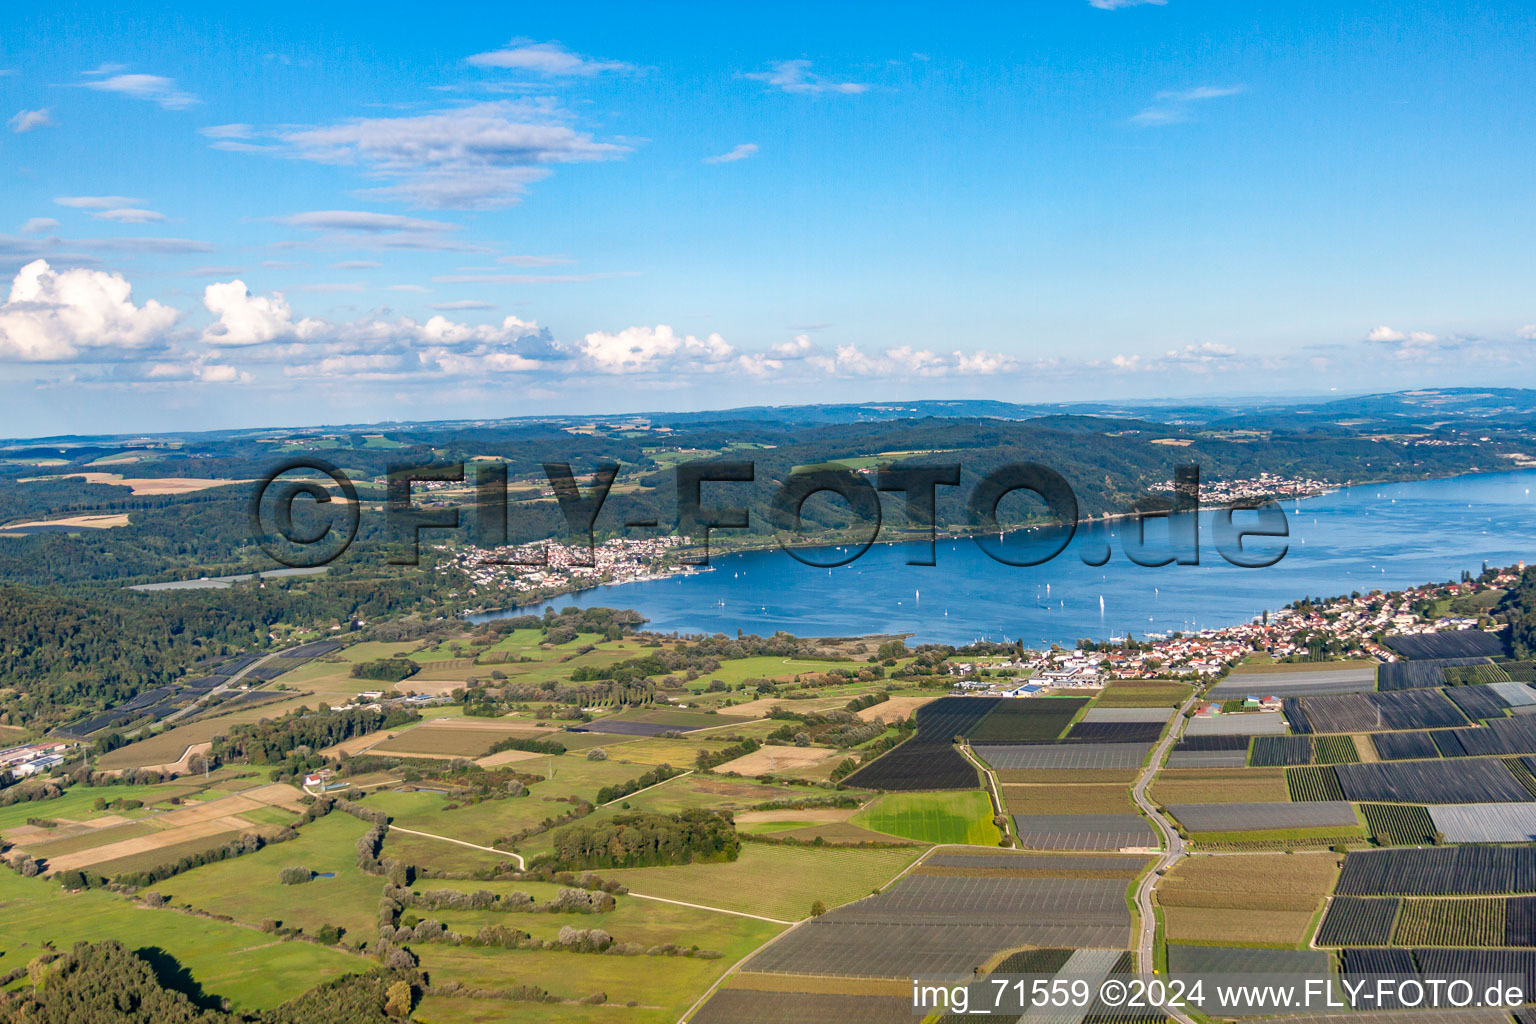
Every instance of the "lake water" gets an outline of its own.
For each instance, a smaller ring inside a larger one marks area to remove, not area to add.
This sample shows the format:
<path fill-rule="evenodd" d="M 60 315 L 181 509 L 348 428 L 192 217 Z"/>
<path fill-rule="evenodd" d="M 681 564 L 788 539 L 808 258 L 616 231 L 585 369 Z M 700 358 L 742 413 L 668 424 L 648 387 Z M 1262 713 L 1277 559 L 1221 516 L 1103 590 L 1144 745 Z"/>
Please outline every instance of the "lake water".
<path fill-rule="evenodd" d="M 1399 484 L 1356 487 L 1283 505 L 1289 524 L 1289 549 L 1281 562 L 1265 568 L 1235 568 L 1217 554 L 1208 513 L 1202 516 L 1199 565 L 1148 567 L 1132 563 L 1123 552 L 1122 523 L 1084 525 L 1061 555 L 1041 566 L 1001 565 L 970 540 L 938 541 L 934 567 L 905 564 L 927 545 L 876 544 L 853 563 L 834 569 L 809 567 L 779 549 L 711 558 L 713 571 L 584 591 L 551 601 L 552 606 L 604 606 L 635 609 L 647 618 L 648 630 L 768 634 L 780 630 L 803 636 L 914 633 L 916 640 L 959 644 L 982 638 L 1018 640 L 1034 646 L 1093 638 L 1236 625 L 1304 596 L 1323 596 L 1460 578 L 1460 571 L 1536 558 L 1536 470 Z M 1102 549 L 1107 536 L 1114 550 L 1109 562 L 1097 567 L 1084 564 L 1083 553 Z M 1274 551 L 1281 542 L 1257 538 L 1246 542 L 1252 551 Z M 1040 543 L 1040 533 L 1008 536 L 1007 544 Z M 1148 542 L 1156 550 L 1157 527 L 1148 527 Z M 502 614 L 543 611 L 541 605 Z"/>

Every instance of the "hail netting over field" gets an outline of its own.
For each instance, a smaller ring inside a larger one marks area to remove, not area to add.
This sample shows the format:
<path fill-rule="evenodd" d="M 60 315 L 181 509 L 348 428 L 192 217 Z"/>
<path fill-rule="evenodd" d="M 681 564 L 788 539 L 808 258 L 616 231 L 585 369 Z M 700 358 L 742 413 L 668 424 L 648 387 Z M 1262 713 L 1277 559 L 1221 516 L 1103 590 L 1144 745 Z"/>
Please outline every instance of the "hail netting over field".
<path fill-rule="evenodd" d="M 693 1024 L 888 1024 L 893 1021 L 905 1021 L 911 1017 L 911 998 L 903 995 L 862 995 L 838 993 L 806 993 L 737 988 L 724 988 L 717 992 L 690 1018 Z"/>
<path fill-rule="evenodd" d="M 997 699 L 984 718 L 963 730 L 963 734 L 973 743 L 1047 741 L 1056 739 L 1078 713 L 1088 702 L 1088 698 L 1037 698 Z M 954 698 L 964 700 L 973 700 L 985 698 Z"/>
<path fill-rule="evenodd" d="M 1528 683 L 1509 681 L 1489 684 L 1488 688 L 1496 692 L 1509 708 L 1536 706 L 1536 695 Z"/>
<path fill-rule="evenodd" d="M 1412 951 L 1421 972 L 1428 977 L 1449 977 L 1481 974 L 1522 975 L 1524 992 L 1530 993 L 1536 990 L 1536 950 L 1514 950 L 1452 949 L 1417 948 Z"/>
<path fill-rule="evenodd" d="M 1285 769 L 1287 788 L 1291 801 L 1337 801 L 1345 798 L 1335 766 L 1292 766 Z"/>
<path fill-rule="evenodd" d="M 1378 689 L 1384 691 L 1417 688 L 1431 688 L 1446 685 L 1445 668 L 1454 668 L 1475 665 L 1492 665 L 1488 657 L 1470 657 L 1397 662 L 1382 664 L 1378 670 Z"/>
<path fill-rule="evenodd" d="M 1446 690 L 1444 695 L 1470 720 L 1491 719 L 1504 717 L 1509 704 L 1489 685 L 1454 687 Z"/>
<path fill-rule="evenodd" d="M 1190 736 L 1187 732 L 1173 747 L 1166 765 L 1168 769 L 1227 767 L 1241 767 L 1246 766 L 1250 737 L 1246 735 L 1208 735 Z"/>
<path fill-rule="evenodd" d="M 1458 895 L 1536 893 L 1536 847 L 1461 846 L 1453 847 L 1349 852 L 1335 891 L 1345 895 Z"/>
<path fill-rule="evenodd" d="M 992 767 L 999 770 L 1075 769 L 1080 770 L 1128 769 L 1140 767 L 1153 746 L 1149 743 L 1088 744 L 1084 743 L 1044 743 L 1040 744 L 987 744 L 974 747 L 976 753 Z"/>
<path fill-rule="evenodd" d="M 1460 630 L 1455 631 L 1395 636 L 1387 638 L 1387 646 L 1401 656 L 1411 659 L 1443 659 L 1492 658 L 1507 655 L 1504 638 L 1500 635 L 1476 630 Z"/>
<path fill-rule="evenodd" d="M 1455 761 L 1402 761 L 1337 765 L 1333 767 L 1346 800 L 1358 802 L 1386 802 L 1444 804 L 1529 801 L 1532 796 L 1498 759 L 1475 758 Z"/>
<path fill-rule="evenodd" d="M 1528 842 L 1536 840 L 1536 803 L 1503 803 L 1499 804 L 1458 804 L 1440 805 L 1430 808 L 1428 812 L 1433 821 L 1435 830 L 1443 834 L 1444 841 L 1452 843 L 1505 843 Z"/>
<path fill-rule="evenodd" d="M 1247 736 L 1284 734 L 1286 727 L 1285 719 L 1281 714 L 1273 712 L 1245 712 L 1205 717 L 1195 717 L 1188 722 L 1183 735 L 1187 737 L 1208 736 Z"/>
<path fill-rule="evenodd" d="M 1411 731 L 1407 732 L 1377 733 L 1370 736 L 1379 758 L 1385 760 L 1433 759 L 1440 756 L 1439 751 L 1430 733 L 1426 731 Z"/>
<path fill-rule="evenodd" d="M 1080 723 L 1073 726 L 1067 736 L 1067 742 L 1116 744 L 1121 743 L 1155 743 L 1164 728 L 1164 722 L 1100 722 L 1096 723 Z"/>
<path fill-rule="evenodd" d="M 1495 719 L 1480 727 L 1436 730 L 1430 734 L 1444 757 L 1526 754 L 1536 752 L 1536 716 Z"/>
<path fill-rule="evenodd" d="M 1190 832 L 1227 832 L 1307 828 L 1358 824 L 1352 804 L 1328 800 L 1299 803 L 1231 803 L 1181 804 L 1170 806 L 1169 810 Z"/>
<path fill-rule="evenodd" d="M 1157 845 L 1157 836 L 1148 823 L 1136 813 L 1120 814 L 1025 814 L 1013 816 L 1020 843 L 1024 848 L 1048 850 L 1117 850 L 1128 847 L 1149 847 Z"/>
<path fill-rule="evenodd" d="M 974 788 L 980 784 L 975 767 L 953 748 L 954 737 L 966 734 L 1000 705 L 1014 703 L 1002 698 L 943 697 L 918 709 L 915 714 L 917 730 L 914 736 L 847 777 L 843 782 L 852 787 L 904 791 Z"/>
<path fill-rule="evenodd" d="M 1369 691 L 1375 688 L 1376 667 L 1373 663 L 1355 666 L 1330 666 L 1312 670 L 1273 672 L 1240 670 L 1232 673 L 1207 692 L 1212 699 L 1256 696 L 1300 697 L 1309 695 L 1336 694 Z"/>
<path fill-rule="evenodd" d="M 1020 876 L 1001 866 L 981 876 L 908 875 L 887 891 L 811 919 L 750 959 L 743 969 L 756 972 L 907 979 L 916 974 L 968 974 L 1001 948 L 1032 946 L 1126 948 L 1131 933 L 1125 878 L 1061 878 Z M 1033 858 L 1018 855 L 1021 871 Z M 999 854 L 985 855 L 989 863 Z"/>
<path fill-rule="evenodd" d="M 1259 974 L 1278 973 L 1323 976 L 1329 972 L 1328 954 L 1320 950 L 1299 950 L 1180 945 L 1170 943 L 1167 947 L 1169 973 L 1176 976 L 1193 976 L 1215 974 Z"/>
<path fill-rule="evenodd" d="M 1433 728 L 1465 725 L 1467 719 L 1440 689 L 1430 689 L 1308 697 L 1285 700 L 1285 714 L 1295 732 L 1302 733 L 1340 733 Z"/>
<path fill-rule="evenodd" d="M 1172 712 L 1169 707 L 1106 707 L 1094 706 L 1084 713 L 1080 721 L 1084 723 L 1166 723 Z"/>
<path fill-rule="evenodd" d="M 1384 946 L 1390 943 L 1401 900 L 1397 898 L 1376 898 L 1340 896 L 1332 900 L 1317 934 L 1316 944 L 1320 946 Z"/>
<path fill-rule="evenodd" d="M 1308 764 L 1312 758 L 1312 745 L 1310 736 L 1261 736 L 1254 739 L 1250 763 L 1255 766 L 1283 766 Z"/>

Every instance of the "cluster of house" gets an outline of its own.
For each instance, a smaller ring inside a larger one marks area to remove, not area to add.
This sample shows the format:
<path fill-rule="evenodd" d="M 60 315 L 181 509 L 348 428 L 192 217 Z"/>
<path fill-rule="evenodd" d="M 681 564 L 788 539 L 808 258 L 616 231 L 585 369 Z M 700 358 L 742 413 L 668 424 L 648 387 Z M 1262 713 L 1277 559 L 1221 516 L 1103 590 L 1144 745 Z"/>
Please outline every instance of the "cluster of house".
<path fill-rule="evenodd" d="M 421 707 L 451 703 L 451 697 L 444 695 L 410 694 L 385 698 L 382 690 L 361 691 L 351 702 L 339 705 L 330 705 L 330 710 L 338 712 L 359 709 L 380 711 L 387 707 Z"/>
<path fill-rule="evenodd" d="M 593 547 L 560 544 L 552 541 L 492 548 L 467 548 L 456 554 L 455 565 L 469 580 L 468 594 L 473 596 L 485 591 L 528 592 L 570 587 L 633 582 L 686 571 L 669 556 L 689 539 L 684 537 L 668 536 L 642 539 L 615 538 Z"/>
<path fill-rule="evenodd" d="M 1297 497 L 1321 494 L 1337 486 L 1315 478 L 1285 477 L 1264 472 L 1257 477 L 1223 481 L 1202 480 L 1200 484 L 1200 500 L 1207 505 L 1227 504 L 1233 501 L 1278 497 Z M 1152 486 L 1152 490 L 1173 491 L 1172 482 L 1160 482 Z"/>
<path fill-rule="evenodd" d="M 17 780 L 48 771 L 62 764 L 71 744 L 61 741 L 44 741 L 36 743 L 15 746 L 0 750 L 0 773 L 8 773 Z"/>
<path fill-rule="evenodd" d="M 1249 696 L 1242 700 L 1241 707 L 1243 711 L 1279 712 L 1282 708 L 1282 699 L 1276 696 Z M 1223 711 L 1223 705 L 1219 702 L 1205 702 L 1196 707 L 1195 718 L 1208 718 L 1220 715 Z"/>
<path fill-rule="evenodd" d="M 335 781 L 335 771 L 327 768 L 305 775 L 303 782 L 303 788 L 307 791 L 315 793 L 331 792 L 350 788 L 350 783 L 342 781 Z"/>
<path fill-rule="evenodd" d="M 949 672 L 958 676 L 957 692 L 1030 697 L 1048 688 L 1101 688 L 1108 680 L 1191 674 L 1207 678 L 1220 674 L 1257 651 L 1278 660 L 1309 653 L 1315 640 L 1325 639 L 1338 656 L 1373 657 L 1382 662 L 1397 661 L 1397 655 L 1380 641 L 1384 636 L 1470 629 L 1479 626 L 1476 618 L 1455 616 L 1425 617 L 1415 610 L 1429 602 L 1469 595 L 1492 588 L 1506 588 L 1518 582 L 1524 561 L 1482 580 L 1423 585 L 1393 592 L 1357 593 L 1295 608 L 1286 608 L 1244 624 L 1171 636 L 1150 634 L 1143 640 L 1089 650 L 1026 651 L 1017 659 L 998 662 L 949 662 Z"/>

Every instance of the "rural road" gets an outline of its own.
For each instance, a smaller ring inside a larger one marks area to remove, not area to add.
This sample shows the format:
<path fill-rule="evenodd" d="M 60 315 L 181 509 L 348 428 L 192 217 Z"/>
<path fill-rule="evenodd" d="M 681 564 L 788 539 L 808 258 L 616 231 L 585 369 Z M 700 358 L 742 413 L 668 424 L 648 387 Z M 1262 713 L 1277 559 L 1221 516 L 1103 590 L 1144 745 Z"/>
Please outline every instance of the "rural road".
<path fill-rule="evenodd" d="M 959 748 L 962 755 L 982 772 L 987 781 L 990 790 L 994 811 L 997 816 L 1007 819 L 1004 806 L 1000 796 L 993 770 L 978 758 L 971 749 L 969 741 L 965 740 Z M 1006 824 L 1002 827 L 1004 839 L 1009 839 L 1013 830 L 1010 825 Z"/>
<path fill-rule="evenodd" d="M 1160 813 L 1148 794 L 1148 789 L 1168 751 L 1181 735 L 1187 721 L 1184 715 L 1200 698 L 1196 693 L 1179 707 L 1172 727 L 1165 738 L 1155 748 L 1147 766 L 1132 788 L 1131 794 L 1134 801 L 1151 822 L 1163 841 L 1164 852 L 1152 869 L 1142 879 L 1135 893 L 1135 901 L 1138 911 L 1138 926 L 1136 946 L 1138 970 L 1144 974 L 1153 972 L 1156 920 L 1151 897 L 1160 873 L 1177 863 L 1185 854 L 1184 841 L 1172 823 Z M 1193 1024 L 1190 1018 L 1173 1009 L 1165 1009 L 1167 1015 L 1183 1024 Z"/>
<path fill-rule="evenodd" d="M 521 855 L 513 852 L 475 844 L 469 842 L 435 834 L 414 830 L 391 824 L 389 829 L 403 833 L 436 840 L 512 858 L 517 862 L 519 870 L 525 870 L 526 862 Z"/>

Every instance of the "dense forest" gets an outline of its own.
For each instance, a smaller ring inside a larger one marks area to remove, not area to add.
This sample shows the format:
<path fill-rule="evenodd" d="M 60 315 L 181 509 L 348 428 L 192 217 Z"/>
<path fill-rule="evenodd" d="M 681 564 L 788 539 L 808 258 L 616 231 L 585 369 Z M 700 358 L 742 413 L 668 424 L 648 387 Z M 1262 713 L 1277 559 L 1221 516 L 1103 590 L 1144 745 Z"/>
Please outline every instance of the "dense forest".
<path fill-rule="evenodd" d="M 409 1012 L 419 980 L 413 972 L 374 971 L 330 981 L 274 1009 L 253 1015 L 231 1012 L 218 998 L 209 996 L 173 958 L 159 949 L 129 950 L 114 940 L 100 943 L 80 943 L 65 954 L 44 954 L 18 969 L 33 984 L 0 997 L 0 1020 L 10 1024 L 387 1024 Z"/>
<path fill-rule="evenodd" d="M 232 725 L 228 735 L 216 738 L 213 749 L 214 756 L 224 760 L 235 759 L 247 760 L 254 764 L 282 763 L 292 753 L 303 747 L 316 751 L 354 737 L 383 729 L 391 729 L 421 720 L 419 714 L 398 708 L 377 711 L 367 708 L 355 708 L 343 711 L 310 711 L 306 708 L 300 708 L 282 718 Z"/>
<path fill-rule="evenodd" d="M 741 843 L 729 813 L 690 808 L 677 814 L 646 813 L 626 813 L 596 822 L 581 821 L 564 827 L 553 835 L 555 868 L 565 870 L 686 864 L 692 862 L 736 860 Z"/>

